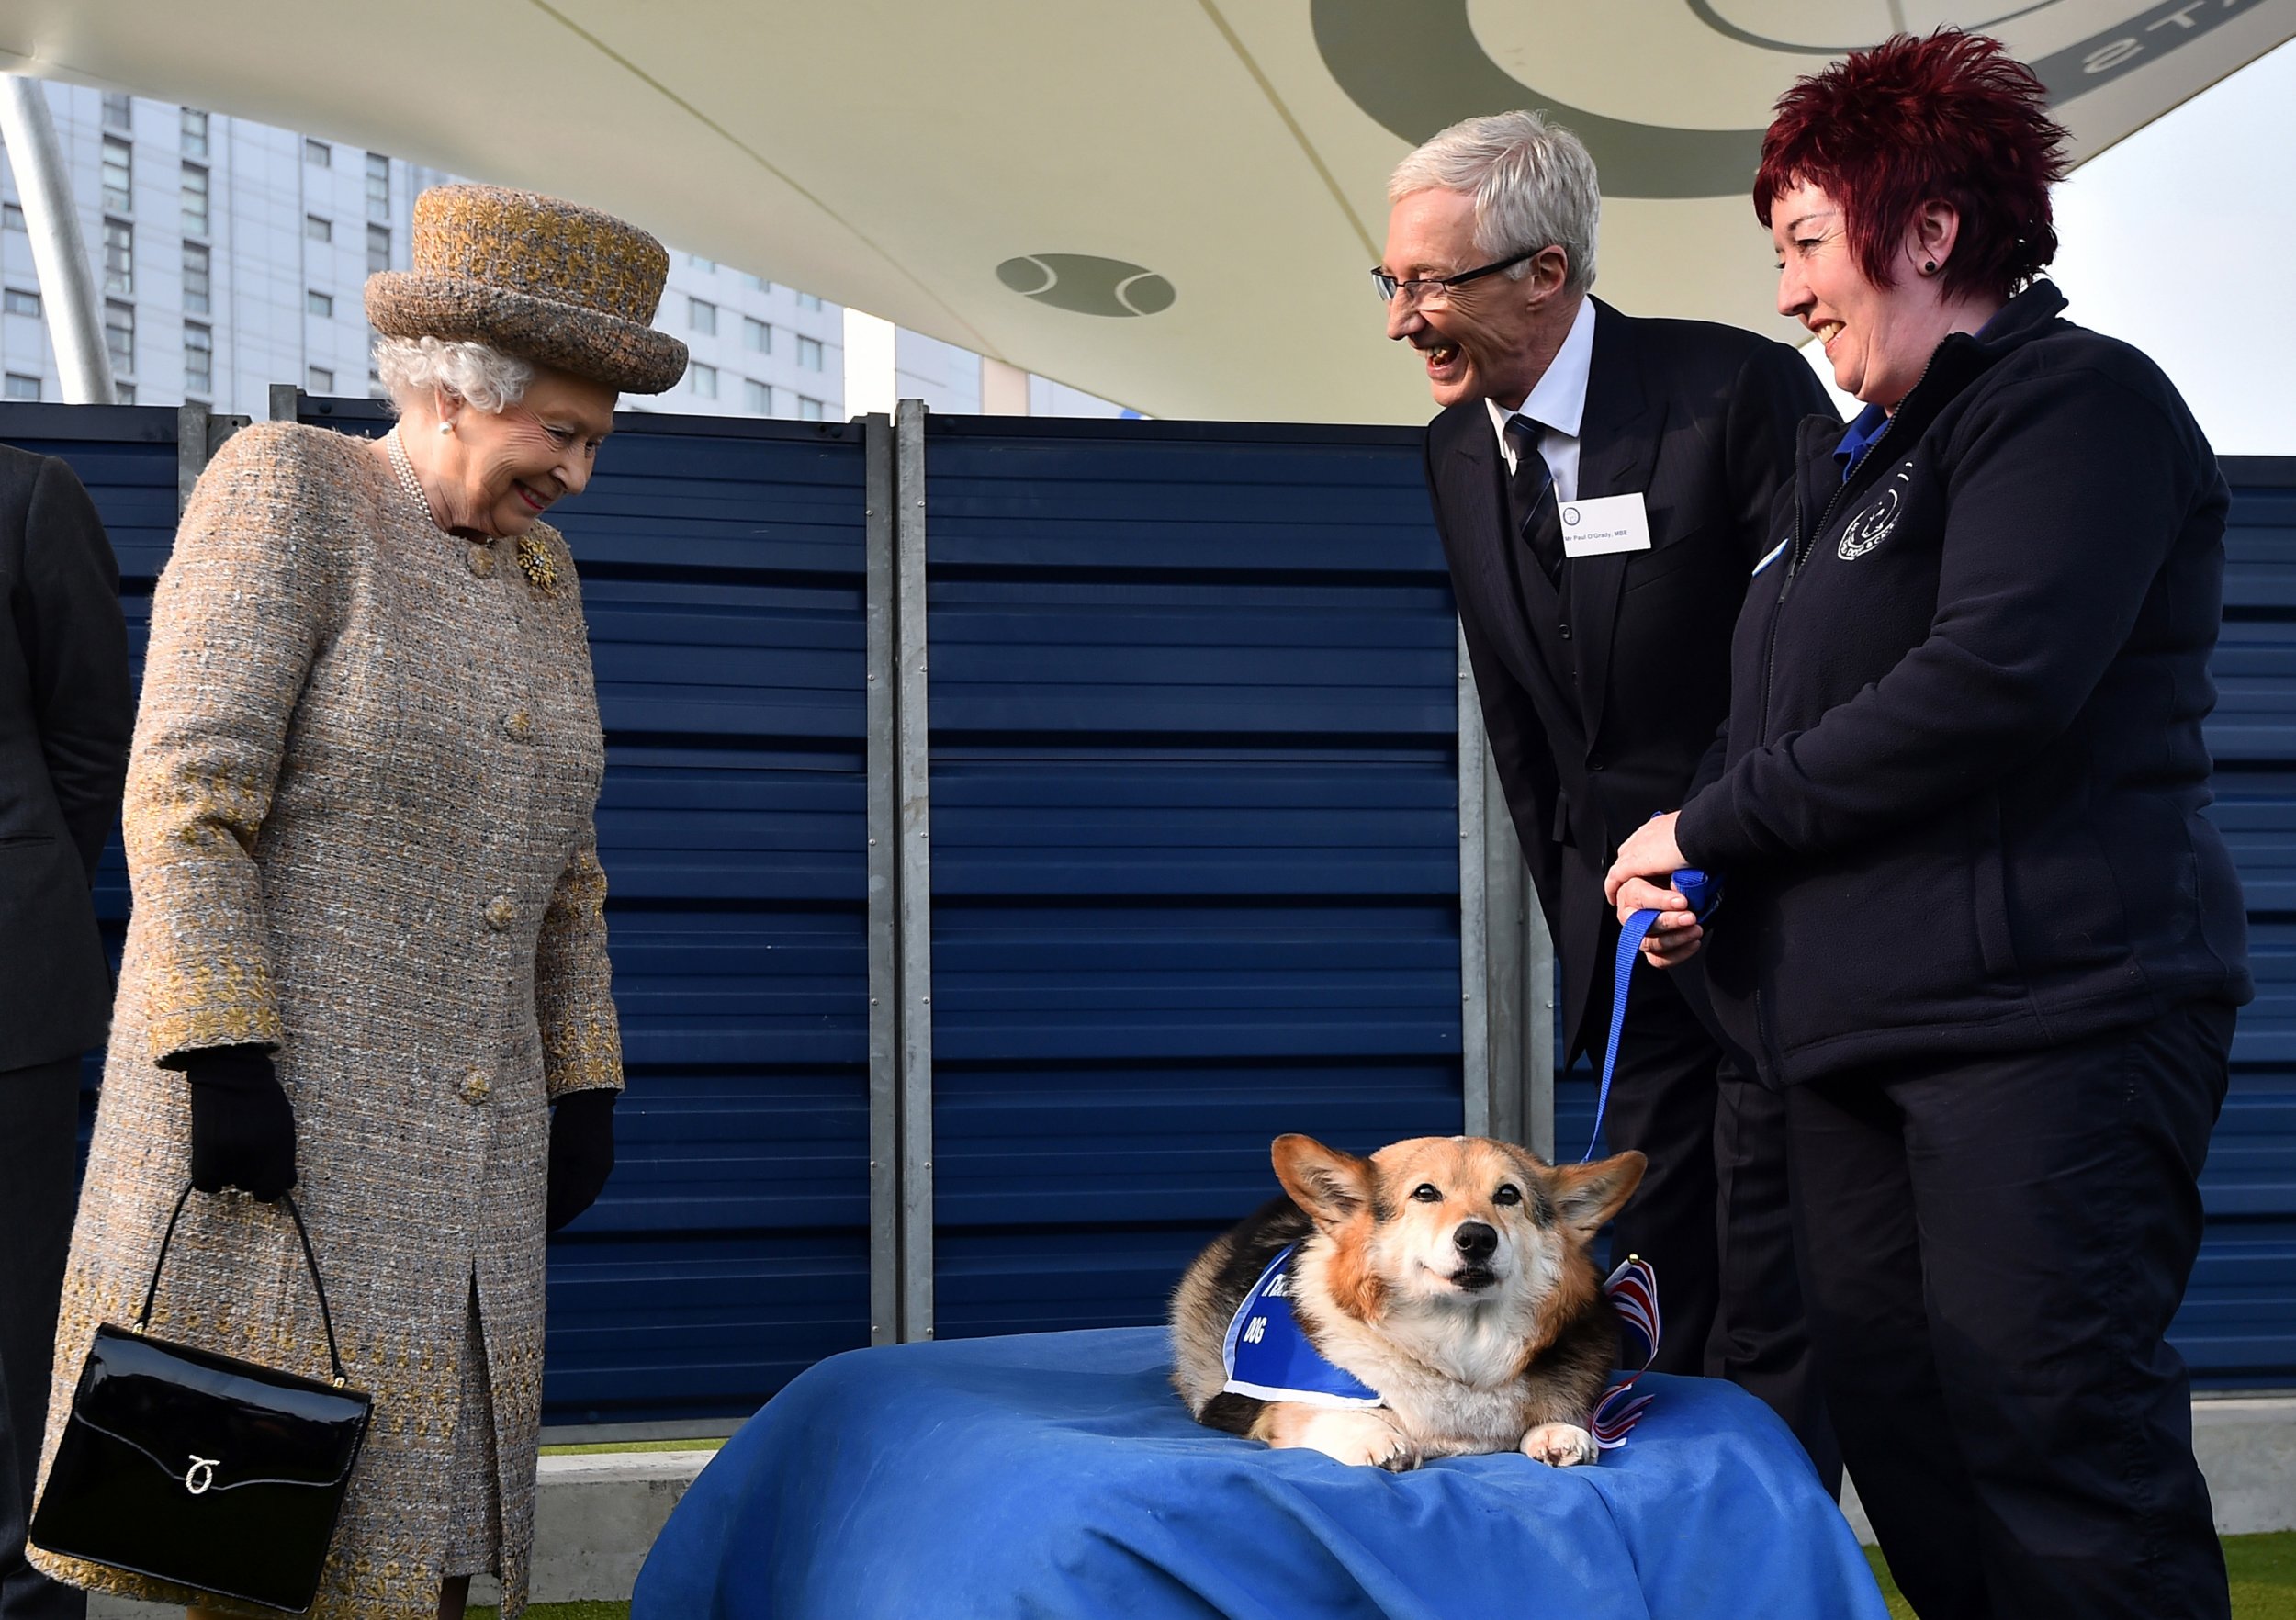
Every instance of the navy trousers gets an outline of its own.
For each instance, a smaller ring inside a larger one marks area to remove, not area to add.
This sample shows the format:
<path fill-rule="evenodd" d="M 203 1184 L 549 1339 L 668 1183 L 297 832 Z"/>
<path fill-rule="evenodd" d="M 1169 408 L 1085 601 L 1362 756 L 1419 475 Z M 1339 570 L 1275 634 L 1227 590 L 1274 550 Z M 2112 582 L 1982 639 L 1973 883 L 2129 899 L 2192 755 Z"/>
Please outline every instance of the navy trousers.
<path fill-rule="evenodd" d="M 24 1543 L 50 1396 L 51 1351 L 74 1208 L 80 1060 L 74 1059 L 0 1073 L 0 1620 L 80 1620 L 85 1612 L 85 1594 L 51 1581 L 28 1565 Z"/>
<path fill-rule="evenodd" d="M 2202 1224 L 2197 1180 L 2227 1085 L 2233 1008 L 2198 1002 L 2136 1028 L 2044 1050 L 1879 1067 L 1788 1091 L 1791 1164 L 1817 1364 L 1846 1463 L 1901 1590 L 1925 1620 L 2226 1620 L 2230 1599 L 2207 1488 L 2192 1455 L 2189 1374 L 2165 1336 L 2193 1267 Z"/>
<path fill-rule="evenodd" d="M 1765 1401 L 1803 1443 L 1829 1491 L 1838 1491 L 1841 1470 L 1806 1329 L 1791 1218 L 1785 1100 L 1748 1076 L 1708 1025 L 1696 962 L 1671 970 L 1635 969 L 1604 1134 L 1611 1151 L 1642 1151 L 1649 1161 L 1645 1178 L 1613 1223 L 1613 1255 L 1639 1254 L 1652 1263 L 1659 1277 L 1665 1332 L 1657 1371 L 1727 1378 Z M 1610 995 L 1607 972 L 1589 1018 L 1598 1063 L 1606 1041 Z M 1556 1143 L 1566 1162 L 1583 1151 L 1583 1142 Z"/>

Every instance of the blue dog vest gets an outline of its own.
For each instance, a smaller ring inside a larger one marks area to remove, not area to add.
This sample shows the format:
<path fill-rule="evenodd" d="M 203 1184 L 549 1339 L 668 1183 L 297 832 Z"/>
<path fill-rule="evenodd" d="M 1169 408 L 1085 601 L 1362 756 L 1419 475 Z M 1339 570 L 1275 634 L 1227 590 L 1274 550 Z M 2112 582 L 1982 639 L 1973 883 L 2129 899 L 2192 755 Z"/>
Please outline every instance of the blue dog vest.
<path fill-rule="evenodd" d="M 1379 1395 L 1323 1356 L 1307 1338 L 1293 1312 L 1290 1265 L 1300 1246 L 1295 1243 L 1275 1255 L 1232 1316 L 1223 1342 L 1223 1360 L 1228 1376 L 1222 1390 L 1266 1400 L 1332 1408 L 1375 1408 L 1383 1404 Z"/>

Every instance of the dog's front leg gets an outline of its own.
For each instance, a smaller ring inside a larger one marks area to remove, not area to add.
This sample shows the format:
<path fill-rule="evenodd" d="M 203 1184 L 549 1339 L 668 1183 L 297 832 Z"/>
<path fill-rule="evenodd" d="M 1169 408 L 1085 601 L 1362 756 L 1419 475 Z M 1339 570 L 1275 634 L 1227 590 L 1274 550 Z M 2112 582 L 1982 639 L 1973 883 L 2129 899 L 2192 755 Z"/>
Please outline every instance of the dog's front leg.
<path fill-rule="evenodd" d="M 1548 1422 L 1531 1428 L 1521 1440 L 1519 1449 L 1527 1457 L 1557 1468 L 1582 1465 L 1595 1460 L 1600 1451 L 1594 1437 L 1586 1428 L 1565 1422 Z"/>
<path fill-rule="evenodd" d="M 1327 1409 L 1297 1402 L 1272 1402 L 1262 1412 L 1252 1434 L 1274 1447 L 1312 1448 L 1351 1466 L 1377 1466 L 1395 1472 L 1415 1468 L 1422 1460 L 1420 1450 L 1385 1409 Z"/>

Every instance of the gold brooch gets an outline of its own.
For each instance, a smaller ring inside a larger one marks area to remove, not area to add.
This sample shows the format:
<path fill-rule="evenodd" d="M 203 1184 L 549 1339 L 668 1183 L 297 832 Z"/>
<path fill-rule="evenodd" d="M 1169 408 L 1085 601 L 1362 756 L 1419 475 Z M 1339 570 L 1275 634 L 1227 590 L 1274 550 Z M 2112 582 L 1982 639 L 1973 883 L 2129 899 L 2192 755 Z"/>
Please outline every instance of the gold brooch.
<path fill-rule="evenodd" d="M 557 584 L 557 573 L 549 548 L 540 539 L 523 535 L 516 543 L 516 557 L 518 565 L 535 588 L 546 592 L 551 591 Z"/>

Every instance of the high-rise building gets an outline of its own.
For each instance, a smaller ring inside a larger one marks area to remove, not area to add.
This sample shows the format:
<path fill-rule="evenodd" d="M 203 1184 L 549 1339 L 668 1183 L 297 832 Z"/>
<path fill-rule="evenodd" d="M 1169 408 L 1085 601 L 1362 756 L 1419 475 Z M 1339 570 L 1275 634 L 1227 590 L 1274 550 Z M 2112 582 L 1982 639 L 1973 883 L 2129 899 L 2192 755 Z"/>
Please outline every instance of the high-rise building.
<path fill-rule="evenodd" d="M 453 176 L 379 152 L 170 103 L 51 82 L 43 84 L 101 291 L 104 327 L 122 401 L 158 404 L 197 399 L 219 411 L 264 415 L 271 385 L 291 382 L 316 395 L 378 395 L 361 289 L 372 270 L 408 267 L 413 197 Z M 625 398 L 625 408 L 804 420 L 843 419 L 843 309 L 822 298 L 675 248 L 656 324 L 688 343 L 692 361 L 685 379 L 666 396 Z M 0 183 L 0 396 L 9 399 L 59 399 L 58 375 L 13 170 Z M 895 343 L 900 392 L 944 411 L 981 410 L 981 361 L 968 351 L 905 331 Z M 1031 381 L 1032 409 L 1049 414 L 1117 414 L 1115 407 L 1038 378 Z"/>

